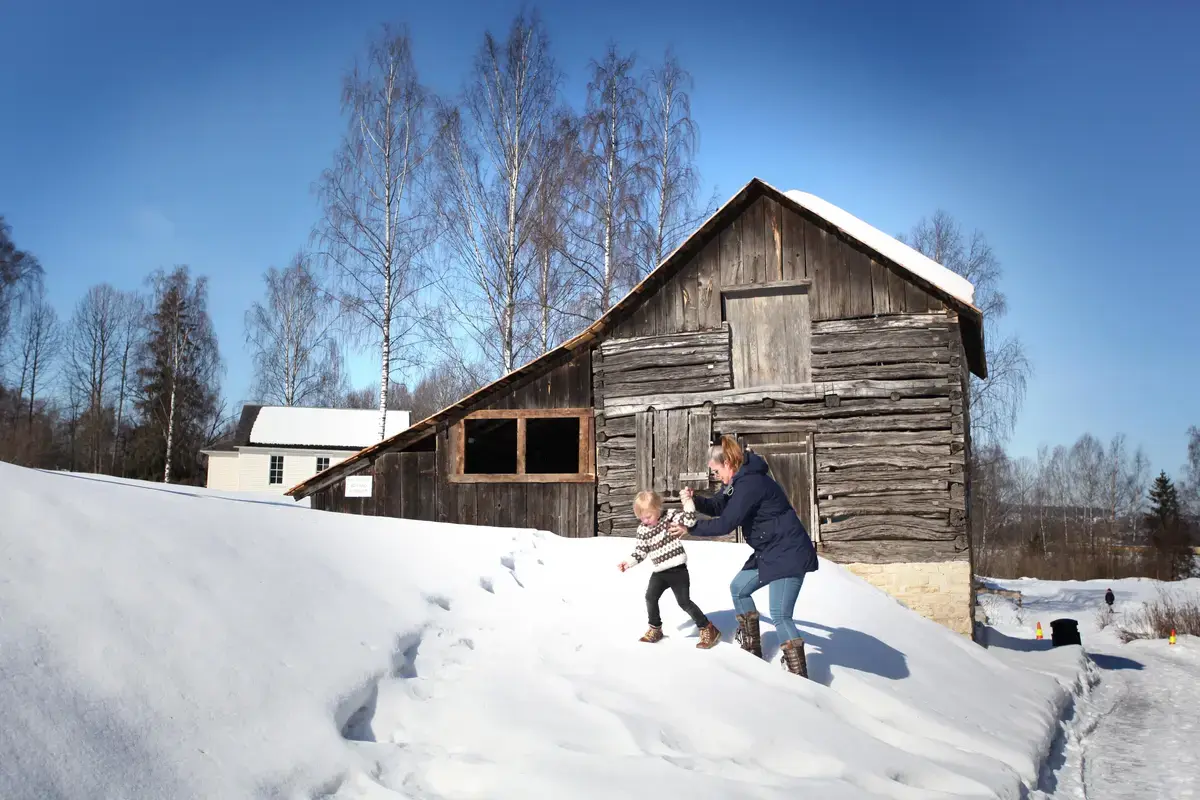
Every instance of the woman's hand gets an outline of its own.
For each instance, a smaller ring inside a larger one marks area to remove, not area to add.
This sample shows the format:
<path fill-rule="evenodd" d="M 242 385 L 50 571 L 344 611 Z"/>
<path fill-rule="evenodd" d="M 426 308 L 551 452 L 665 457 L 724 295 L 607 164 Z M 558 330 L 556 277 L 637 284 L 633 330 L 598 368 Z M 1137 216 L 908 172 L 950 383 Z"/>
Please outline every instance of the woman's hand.
<path fill-rule="evenodd" d="M 689 500 L 693 499 L 694 495 L 694 491 L 692 487 L 684 487 L 680 489 L 680 496 L 682 500 Z"/>
<path fill-rule="evenodd" d="M 618 564 L 619 571 L 623 573 L 629 569 L 629 565 L 627 561 L 623 561 Z"/>
<path fill-rule="evenodd" d="M 668 531 L 676 538 L 680 538 L 687 534 L 688 530 L 686 527 L 678 523 L 673 523 L 668 526 Z"/>

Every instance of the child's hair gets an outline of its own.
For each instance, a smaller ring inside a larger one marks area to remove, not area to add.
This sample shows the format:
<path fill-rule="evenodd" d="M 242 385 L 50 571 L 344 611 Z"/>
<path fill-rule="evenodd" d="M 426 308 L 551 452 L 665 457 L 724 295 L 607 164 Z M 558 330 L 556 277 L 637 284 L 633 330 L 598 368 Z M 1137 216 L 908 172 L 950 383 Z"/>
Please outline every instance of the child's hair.
<path fill-rule="evenodd" d="M 740 469 L 744 462 L 744 454 L 742 448 L 732 436 L 724 435 L 717 444 L 710 446 L 709 459 L 719 464 L 730 466 L 735 473 Z"/>
<path fill-rule="evenodd" d="M 633 508 L 636 515 L 640 517 L 644 513 L 651 511 L 661 515 L 663 507 L 663 499 L 657 492 L 651 491 L 641 491 L 636 496 L 633 503 Z"/>

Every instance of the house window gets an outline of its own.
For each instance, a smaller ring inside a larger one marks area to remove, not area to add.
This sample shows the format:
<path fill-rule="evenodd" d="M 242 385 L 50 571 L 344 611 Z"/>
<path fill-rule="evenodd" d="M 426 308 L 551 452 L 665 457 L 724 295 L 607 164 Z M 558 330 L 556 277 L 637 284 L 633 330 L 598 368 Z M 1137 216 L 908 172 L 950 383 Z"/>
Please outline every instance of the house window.
<path fill-rule="evenodd" d="M 316 457 L 316 469 L 317 473 L 323 472 L 325 470 L 330 466 L 330 457 Z"/>
<path fill-rule="evenodd" d="M 459 483 L 517 483 L 594 482 L 594 455 L 592 413 L 590 408 L 534 409 L 480 411 L 469 415 L 451 429 L 454 459 L 449 481 Z"/>
<path fill-rule="evenodd" d="M 271 455 L 269 463 L 269 484 L 274 485 L 283 483 L 283 463 L 284 457 L 280 455 Z"/>

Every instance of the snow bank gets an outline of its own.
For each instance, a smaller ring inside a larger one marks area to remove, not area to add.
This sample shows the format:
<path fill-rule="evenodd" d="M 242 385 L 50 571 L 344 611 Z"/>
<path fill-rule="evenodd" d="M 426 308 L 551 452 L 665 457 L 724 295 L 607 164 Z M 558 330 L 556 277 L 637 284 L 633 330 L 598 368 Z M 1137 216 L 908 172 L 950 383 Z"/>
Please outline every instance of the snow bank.
<path fill-rule="evenodd" d="M 726 634 L 726 642 L 708 653 L 694 649 L 695 626 L 665 597 L 666 641 L 652 647 L 635 641 L 644 629 L 644 566 L 622 575 L 614 567 L 631 546 L 623 539 L 566 540 L 545 533 L 356 517 L 0 466 L 0 715 L 0 797 L 123 798 L 303 797 L 364 798 L 888 797 L 1018 797 L 1036 778 L 1066 692 L 1054 677 L 1020 669 L 910 611 L 828 561 L 805 585 L 797 613 L 810 644 L 810 682 L 781 670 L 774 633 L 765 625 L 768 662 L 753 659 L 727 641 L 734 626 L 726 585 L 746 555 L 741 545 L 688 543 L 695 597 Z"/>
<path fill-rule="evenodd" d="M 893 237 L 881 231 L 837 206 L 812 194 L 796 190 L 790 190 L 784 193 L 788 198 L 841 229 L 847 234 L 880 253 L 892 261 L 965 303 L 974 304 L 974 287 L 968 280 Z"/>
<path fill-rule="evenodd" d="M 254 445 L 276 445 L 306 447 L 345 447 L 365 448 L 379 442 L 379 410 L 367 410 L 291 407 L 263 407 L 259 411 L 251 430 L 249 444 Z M 385 440 L 403 431 L 410 426 L 410 413 L 405 410 L 389 410 L 385 422 Z"/>

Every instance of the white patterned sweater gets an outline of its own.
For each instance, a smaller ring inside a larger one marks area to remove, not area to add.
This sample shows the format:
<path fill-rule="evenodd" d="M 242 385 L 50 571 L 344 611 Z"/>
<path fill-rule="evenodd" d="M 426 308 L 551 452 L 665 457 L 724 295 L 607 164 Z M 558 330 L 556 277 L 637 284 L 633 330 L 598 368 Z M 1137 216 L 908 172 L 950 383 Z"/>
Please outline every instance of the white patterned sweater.
<path fill-rule="evenodd" d="M 686 564 L 686 554 L 681 540 L 669 532 L 668 527 L 677 522 L 690 529 L 696 524 L 695 505 L 693 500 L 684 500 L 682 511 L 672 509 L 664 512 L 656 524 L 650 526 L 639 524 L 636 535 L 637 539 L 634 551 L 630 560 L 631 567 L 649 558 L 654 573 Z"/>

